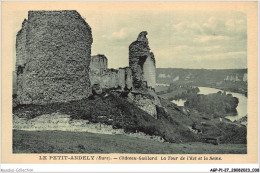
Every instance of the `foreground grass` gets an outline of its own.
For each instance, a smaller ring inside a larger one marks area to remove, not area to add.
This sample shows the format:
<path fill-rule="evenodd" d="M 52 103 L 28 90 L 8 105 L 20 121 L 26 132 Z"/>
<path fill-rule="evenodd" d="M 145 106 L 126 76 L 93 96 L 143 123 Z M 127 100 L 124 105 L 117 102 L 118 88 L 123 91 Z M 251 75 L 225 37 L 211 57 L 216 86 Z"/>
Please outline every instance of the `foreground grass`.
<path fill-rule="evenodd" d="M 120 135 L 110 135 L 98 134 L 83 132 L 75 132 L 53 131 L 29 131 L 13 130 L 13 153 L 129 153 L 152 154 L 247 154 L 246 144 L 225 144 L 215 145 L 204 143 L 197 142 L 177 144 L 175 143 L 162 143 L 150 140 L 142 139 Z"/>

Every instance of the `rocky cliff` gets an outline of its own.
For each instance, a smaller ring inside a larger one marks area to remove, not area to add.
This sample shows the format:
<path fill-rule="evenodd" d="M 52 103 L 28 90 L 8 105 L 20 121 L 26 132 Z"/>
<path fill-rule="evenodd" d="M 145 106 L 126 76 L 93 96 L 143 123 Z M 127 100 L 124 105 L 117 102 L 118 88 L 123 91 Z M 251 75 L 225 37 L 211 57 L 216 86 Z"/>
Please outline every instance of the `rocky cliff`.
<path fill-rule="evenodd" d="M 131 92 L 128 95 L 128 100 L 136 105 L 141 109 L 146 112 L 154 118 L 157 119 L 158 117 L 158 113 L 157 111 L 158 107 L 162 107 L 160 100 L 156 94 L 154 93 L 146 94 Z"/>
<path fill-rule="evenodd" d="M 18 99 L 21 104 L 43 104 L 55 102 L 65 102 L 71 100 L 77 100 L 90 95 L 90 82 L 88 74 L 88 69 L 90 62 L 92 39 L 92 33 L 90 27 L 77 11 L 29 11 L 28 20 L 23 21 L 22 29 L 18 32 L 16 42 L 16 55 L 17 59 L 16 64 L 17 81 L 18 89 L 17 93 Z"/>

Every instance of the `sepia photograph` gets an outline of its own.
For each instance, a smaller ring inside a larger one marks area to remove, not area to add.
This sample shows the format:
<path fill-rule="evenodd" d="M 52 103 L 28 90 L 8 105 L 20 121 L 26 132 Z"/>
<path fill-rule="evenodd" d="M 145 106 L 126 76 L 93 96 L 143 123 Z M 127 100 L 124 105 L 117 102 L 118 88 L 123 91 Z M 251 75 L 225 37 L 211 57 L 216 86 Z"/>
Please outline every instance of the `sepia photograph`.
<path fill-rule="evenodd" d="M 185 10 L 176 8 L 181 3 L 165 2 L 110 2 L 99 2 L 95 5 L 90 2 L 80 7 L 80 3 L 65 7 L 33 6 L 18 10 L 4 11 L 13 19 L 8 30 L 10 36 L 9 65 L 11 86 L 10 103 L 10 145 L 12 154 L 75 154 L 68 159 L 79 154 L 125 154 L 113 159 L 127 161 L 160 160 L 156 155 L 165 154 L 173 156 L 177 154 L 218 154 L 208 160 L 223 160 L 218 155 L 246 156 L 250 154 L 248 144 L 255 144 L 249 141 L 249 135 L 257 135 L 257 131 L 249 134 L 250 120 L 257 122 L 258 112 L 249 113 L 248 103 L 258 103 L 251 95 L 257 96 L 257 88 L 250 89 L 250 75 L 257 80 L 252 74 L 257 74 L 257 69 L 251 68 L 249 62 L 257 62 L 257 57 L 249 57 L 249 25 L 250 20 L 243 4 L 227 4 L 230 9 L 200 8 L 194 4 Z M 104 156 L 96 160 L 108 160 L 112 158 Z M 190 6 L 188 2 L 183 5 Z M 126 154 L 139 154 L 131 156 Z"/>

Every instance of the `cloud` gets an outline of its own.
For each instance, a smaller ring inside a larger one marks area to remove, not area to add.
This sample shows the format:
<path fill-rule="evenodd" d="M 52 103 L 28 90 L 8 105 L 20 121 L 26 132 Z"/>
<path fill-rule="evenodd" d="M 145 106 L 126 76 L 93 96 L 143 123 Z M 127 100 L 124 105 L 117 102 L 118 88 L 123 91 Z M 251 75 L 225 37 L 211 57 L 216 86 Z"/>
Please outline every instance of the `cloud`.
<path fill-rule="evenodd" d="M 180 46 L 175 46 L 173 49 L 175 50 L 173 51 L 184 52 L 188 51 L 193 52 L 198 52 L 209 51 L 213 51 L 220 50 L 221 46 L 220 45 L 210 46 L 206 46 L 198 47 L 194 46 L 182 45 L 178 45 Z"/>
<path fill-rule="evenodd" d="M 237 36 L 246 35 L 246 19 L 234 18 L 226 18 L 228 19 L 222 18 L 217 18 L 213 16 L 214 17 L 210 17 L 207 22 L 206 21 L 203 25 L 202 24 L 204 33 L 208 35 L 216 35 Z"/>
<path fill-rule="evenodd" d="M 193 22 L 190 27 L 192 30 L 198 33 L 203 33 L 203 28 L 197 23 Z"/>
<path fill-rule="evenodd" d="M 245 51 L 239 51 L 235 52 L 229 52 L 221 53 L 213 54 L 197 55 L 193 56 L 194 58 L 199 59 L 217 59 L 221 60 L 229 58 L 229 59 L 233 59 L 242 58 L 246 59 L 247 55 L 247 52 Z"/>
<path fill-rule="evenodd" d="M 230 39 L 230 37 L 226 36 L 217 36 L 203 35 L 205 36 L 201 36 L 195 37 L 193 41 L 196 42 L 203 42 L 218 41 L 226 41 Z"/>
<path fill-rule="evenodd" d="M 199 24 L 195 22 L 191 22 L 183 21 L 185 22 L 180 22 L 172 25 L 172 30 L 176 32 L 183 33 L 202 33 L 203 31 L 202 27 Z M 168 24 L 164 25 L 167 27 L 170 27 L 170 25 Z"/>
<path fill-rule="evenodd" d="M 174 29 L 178 31 L 182 31 L 186 30 L 188 26 L 186 22 L 181 22 L 173 25 Z"/>
<path fill-rule="evenodd" d="M 230 56 L 236 55 L 234 56 L 239 55 L 246 56 L 247 54 L 247 52 L 245 51 L 240 51 L 236 52 L 229 52 L 225 54 L 229 56 L 232 55 Z"/>
<path fill-rule="evenodd" d="M 232 30 L 236 28 L 243 28 L 244 29 L 246 25 L 246 24 L 245 20 L 238 20 L 230 19 L 226 21 L 225 24 L 227 28 L 227 29 Z"/>
<path fill-rule="evenodd" d="M 242 19 L 238 20 L 230 19 L 225 22 L 226 29 L 230 34 L 231 35 L 238 36 L 239 38 L 246 39 L 247 35 L 247 25 L 245 20 L 240 20 Z"/>
<path fill-rule="evenodd" d="M 219 50 L 221 47 L 218 45 L 214 46 L 208 46 L 200 48 L 203 50 L 201 51 L 210 51 Z"/>
<path fill-rule="evenodd" d="M 185 50 L 189 48 L 189 46 L 185 45 L 178 45 L 180 46 L 176 46 L 175 45 L 174 50 L 179 51 Z"/>
<path fill-rule="evenodd" d="M 246 40 L 247 36 L 247 32 L 246 17 L 231 16 L 233 15 L 221 17 L 220 15 L 216 15 L 212 16 L 205 17 L 199 20 L 199 19 L 190 18 L 183 20 L 174 21 L 171 25 L 169 23 L 165 24 L 164 32 L 172 32 L 171 36 L 173 40 L 171 44 L 177 45 L 177 40 L 181 45 L 184 44 L 192 43 L 201 44 L 213 44 L 221 42 L 222 44 L 226 44 L 230 41 L 238 40 L 236 41 Z"/>
<path fill-rule="evenodd" d="M 93 44 L 94 52 L 101 51 L 109 56 L 109 62 L 110 66 L 117 67 L 118 62 L 125 60 L 124 64 L 128 64 L 128 46 L 134 41 L 135 41 L 139 33 L 144 30 L 148 31 L 149 45 L 157 60 L 157 64 L 161 67 L 200 67 L 206 67 L 222 68 L 224 63 L 227 67 L 246 66 L 247 36 L 246 38 L 247 27 L 246 17 L 243 13 L 231 12 L 210 12 L 205 14 L 205 12 L 186 13 L 174 13 L 170 15 L 166 11 L 165 13 L 155 14 L 149 14 L 149 20 L 141 14 L 130 14 L 126 17 L 124 13 L 120 18 L 114 17 L 115 20 L 107 20 L 110 22 L 101 22 L 101 26 L 96 26 L 93 31 L 97 30 L 95 40 Z M 220 60 L 221 64 L 217 64 L 218 60 Z M 93 21 L 97 21 L 94 17 Z"/>
<path fill-rule="evenodd" d="M 102 35 L 103 38 L 106 38 L 110 40 L 116 39 L 114 40 L 123 40 L 127 38 L 134 30 L 133 28 L 122 28 L 118 31 L 112 32 L 111 34 L 107 35 Z"/>

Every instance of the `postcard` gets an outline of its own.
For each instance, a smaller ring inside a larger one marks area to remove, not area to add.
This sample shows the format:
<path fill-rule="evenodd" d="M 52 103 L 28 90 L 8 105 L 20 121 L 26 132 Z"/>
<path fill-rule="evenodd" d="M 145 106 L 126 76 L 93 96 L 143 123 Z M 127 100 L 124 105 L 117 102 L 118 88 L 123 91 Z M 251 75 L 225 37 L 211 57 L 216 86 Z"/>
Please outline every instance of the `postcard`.
<path fill-rule="evenodd" d="M 257 2 L 162 2 L 158 1 L 130 2 L 29 2 L 2 2 L 2 163 L 183 163 L 258 163 L 258 58 L 258 29 Z"/>

